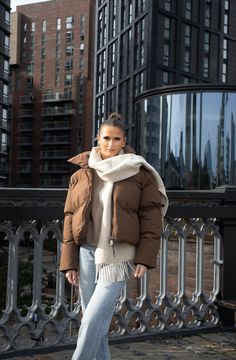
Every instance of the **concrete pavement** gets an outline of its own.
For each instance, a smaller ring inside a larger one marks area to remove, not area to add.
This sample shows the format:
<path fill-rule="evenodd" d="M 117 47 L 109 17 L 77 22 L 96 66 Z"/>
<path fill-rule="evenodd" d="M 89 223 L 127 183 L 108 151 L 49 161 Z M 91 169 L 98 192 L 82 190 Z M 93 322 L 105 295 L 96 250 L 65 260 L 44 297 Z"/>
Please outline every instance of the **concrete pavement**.
<path fill-rule="evenodd" d="M 177 359 L 192 360 L 207 360 L 211 359 L 218 360 L 229 360 L 236 359 L 236 331 L 230 332 L 205 333 L 189 336 L 179 336 L 174 338 L 168 337 L 159 337 L 144 341 L 127 342 L 119 343 L 113 343 L 111 346 L 111 350 L 112 360 L 132 360 L 136 359 L 153 360 L 173 360 Z M 73 352 L 73 348 L 67 349 L 60 347 L 53 352 L 41 354 L 37 353 L 24 355 L 20 353 L 16 356 L 12 353 L 0 355 L 0 359 L 23 360 L 70 360 Z"/>

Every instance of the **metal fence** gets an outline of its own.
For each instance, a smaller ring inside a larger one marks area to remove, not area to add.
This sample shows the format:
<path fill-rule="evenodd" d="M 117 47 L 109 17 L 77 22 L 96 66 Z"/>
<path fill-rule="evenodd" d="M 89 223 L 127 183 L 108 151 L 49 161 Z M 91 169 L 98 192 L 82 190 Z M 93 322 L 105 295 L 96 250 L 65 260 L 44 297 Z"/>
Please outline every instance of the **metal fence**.
<path fill-rule="evenodd" d="M 236 290 L 231 286 L 236 266 L 231 252 L 235 252 L 236 204 L 236 188 L 223 187 L 213 191 L 195 191 L 189 192 L 173 191 L 168 193 L 170 204 L 165 223 L 165 229 L 162 236 L 160 252 L 157 261 L 157 268 L 151 271 L 141 280 L 131 279 L 118 300 L 110 329 L 110 338 L 119 339 L 154 334 L 159 334 L 217 328 L 224 322 L 224 317 L 218 310 L 217 297 L 236 299 Z M 0 352 L 6 352 L 16 350 L 42 348 L 58 345 L 75 343 L 81 317 L 81 310 L 78 289 L 69 287 L 59 269 L 60 249 L 62 238 L 63 206 L 67 190 L 31 189 L 5 189 L 0 189 L 0 262 L 1 266 L 0 285 Z M 227 325 L 233 325 L 233 315 L 227 313 L 226 319 Z"/>

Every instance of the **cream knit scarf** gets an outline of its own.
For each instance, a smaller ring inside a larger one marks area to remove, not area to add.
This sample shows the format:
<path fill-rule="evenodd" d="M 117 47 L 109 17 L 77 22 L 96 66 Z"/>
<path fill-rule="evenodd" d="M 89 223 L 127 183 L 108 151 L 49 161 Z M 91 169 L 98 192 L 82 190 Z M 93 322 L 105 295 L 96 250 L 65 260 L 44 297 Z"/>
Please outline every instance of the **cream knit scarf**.
<path fill-rule="evenodd" d="M 101 223 L 101 228 L 97 247 L 95 253 L 95 261 L 98 281 L 106 283 L 123 280 L 129 277 L 132 271 L 133 265 L 133 261 L 135 254 L 135 246 L 125 243 L 115 244 L 115 252 L 110 240 L 111 234 L 112 208 L 112 201 L 113 187 L 114 183 L 132 177 L 140 171 L 140 167 L 143 166 L 151 172 L 157 181 L 157 188 L 162 195 L 163 205 L 162 209 L 164 218 L 168 205 L 168 200 L 166 194 L 164 185 L 159 175 L 153 167 L 145 161 L 145 159 L 141 156 L 133 154 L 122 154 L 106 159 L 102 160 L 99 151 L 99 147 L 92 149 L 88 163 L 90 167 L 96 170 L 98 176 L 104 181 L 104 185 L 100 195 L 103 207 L 103 211 Z"/>

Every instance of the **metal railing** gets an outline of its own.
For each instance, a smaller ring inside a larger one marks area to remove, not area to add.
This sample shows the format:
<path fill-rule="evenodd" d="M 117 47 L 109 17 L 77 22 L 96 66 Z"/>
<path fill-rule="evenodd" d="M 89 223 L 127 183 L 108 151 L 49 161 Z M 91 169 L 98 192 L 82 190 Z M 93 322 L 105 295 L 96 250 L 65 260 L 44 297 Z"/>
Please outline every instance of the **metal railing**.
<path fill-rule="evenodd" d="M 236 298 L 236 291 L 232 285 L 236 264 L 235 260 L 230 259 L 230 274 L 229 267 L 228 253 L 235 254 L 235 246 L 231 232 L 236 233 L 236 188 L 223 187 L 213 191 L 172 191 L 168 193 L 170 204 L 161 241 L 161 247 L 157 262 L 157 269 L 151 271 L 140 281 L 132 278 L 118 300 L 110 331 L 110 337 L 114 339 L 155 334 L 180 333 L 218 328 L 224 321 L 218 310 L 217 297 Z M 1 294 L 6 295 L 1 297 L 0 338 L 0 352 L 23 349 L 46 348 L 54 345 L 75 343 L 80 324 L 81 312 L 78 289 L 69 287 L 59 269 L 60 252 L 62 237 L 63 207 L 66 195 L 66 189 L 5 189 L 0 189 L 0 253 L 2 266 L 1 273 L 5 274 L 7 269 L 7 278 L 4 284 L 1 280 Z M 233 316 L 227 318 L 227 325 L 233 325 Z M 222 259 L 222 244 L 224 248 L 224 259 Z"/>

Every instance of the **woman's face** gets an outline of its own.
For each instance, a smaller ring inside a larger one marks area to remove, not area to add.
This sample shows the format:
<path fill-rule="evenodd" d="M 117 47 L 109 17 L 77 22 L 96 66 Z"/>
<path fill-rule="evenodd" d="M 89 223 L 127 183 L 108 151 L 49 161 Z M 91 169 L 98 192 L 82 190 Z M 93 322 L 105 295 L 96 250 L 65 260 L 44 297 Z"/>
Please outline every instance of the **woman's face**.
<path fill-rule="evenodd" d="M 125 139 L 124 132 L 118 127 L 110 125 L 105 125 L 101 127 L 99 135 L 97 136 L 98 144 L 100 145 L 101 151 L 101 155 L 102 159 L 105 159 L 118 155 L 125 144 Z"/>

